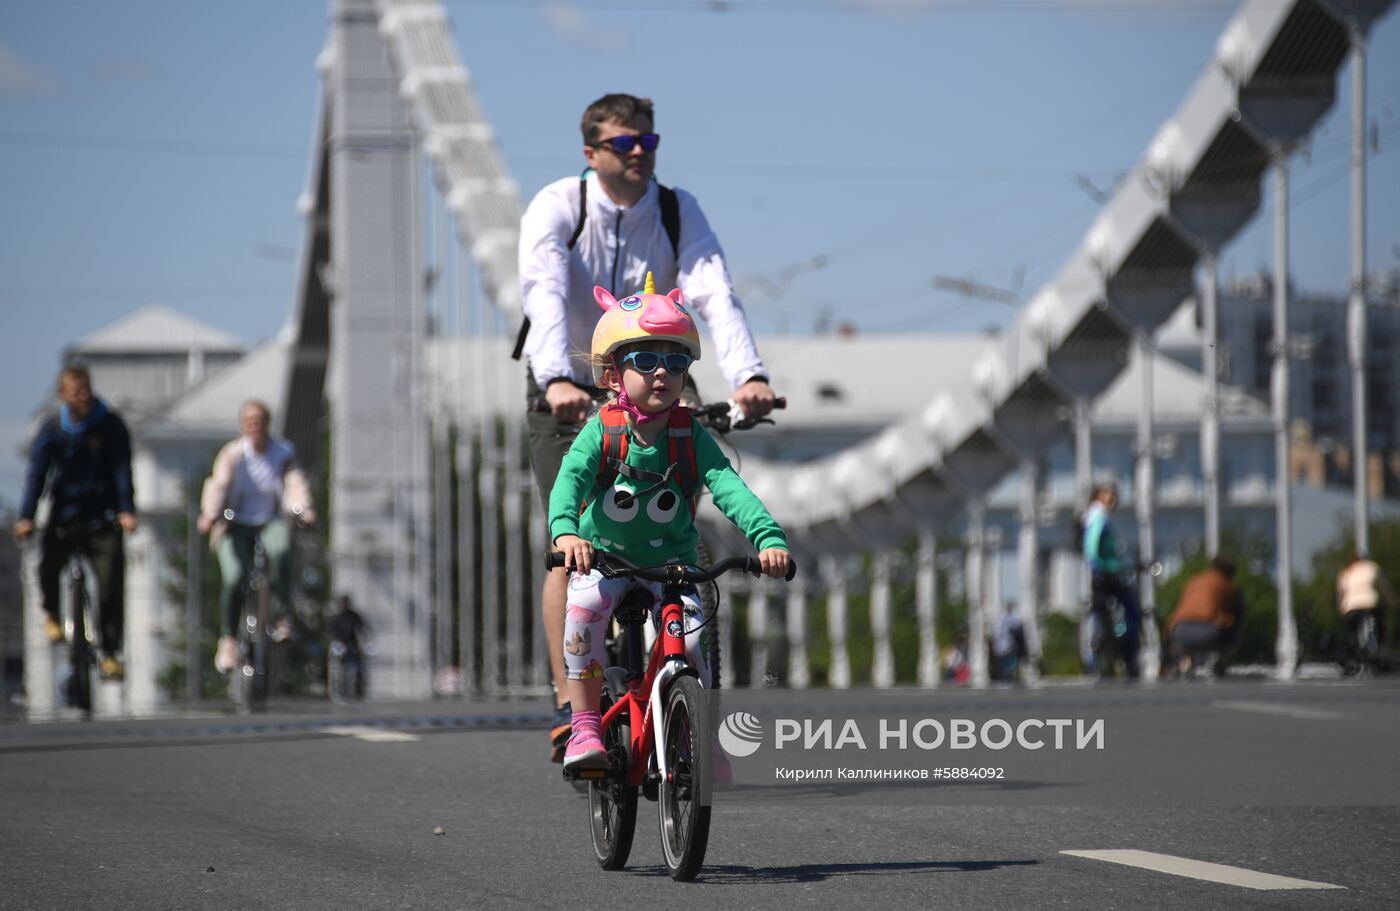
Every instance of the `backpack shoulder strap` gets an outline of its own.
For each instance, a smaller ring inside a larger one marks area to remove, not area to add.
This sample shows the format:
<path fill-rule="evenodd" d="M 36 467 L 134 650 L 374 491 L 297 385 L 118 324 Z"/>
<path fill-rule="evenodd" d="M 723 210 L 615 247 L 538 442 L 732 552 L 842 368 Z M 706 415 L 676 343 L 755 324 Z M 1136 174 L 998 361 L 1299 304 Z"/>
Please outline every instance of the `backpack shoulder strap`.
<path fill-rule="evenodd" d="M 571 251 L 575 246 L 582 232 L 586 218 L 587 169 L 580 177 L 579 209 L 576 224 L 566 246 Z M 519 361 L 521 359 L 530 327 L 530 321 L 528 316 L 523 318 L 511 356 L 513 360 Z M 676 245 L 673 239 L 673 247 Z"/>
<path fill-rule="evenodd" d="M 681 227 L 678 196 L 673 188 L 658 184 L 659 194 L 658 198 L 662 224 L 670 243 L 674 258 L 679 262 L 680 231 Z"/>
<path fill-rule="evenodd" d="M 612 486 L 619 472 L 618 466 L 625 462 L 629 443 L 627 414 L 613 402 L 600 407 L 599 416 L 602 425 L 601 454 L 597 475 L 593 490 L 581 506 L 580 512 L 603 491 Z"/>
<path fill-rule="evenodd" d="M 586 199 L 587 193 L 587 170 L 579 178 L 579 208 L 575 227 L 567 243 L 567 249 L 572 250 L 580 237 L 587 217 Z"/>
<path fill-rule="evenodd" d="M 668 459 L 675 467 L 674 477 L 691 508 L 693 516 L 695 511 L 696 499 L 700 483 L 696 458 L 693 431 L 693 417 L 689 409 L 681 405 L 677 405 L 672 409 L 668 421 Z"/>

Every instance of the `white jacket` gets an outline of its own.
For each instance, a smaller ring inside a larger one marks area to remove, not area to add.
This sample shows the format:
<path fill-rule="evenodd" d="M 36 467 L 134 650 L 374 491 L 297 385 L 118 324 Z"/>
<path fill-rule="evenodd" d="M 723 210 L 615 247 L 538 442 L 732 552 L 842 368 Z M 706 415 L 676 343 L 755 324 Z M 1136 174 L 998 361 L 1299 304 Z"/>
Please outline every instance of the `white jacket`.
<path fill-rule="evenodd" d="M 677 189 L 681 228 L 678 265 L 660 218 L 657 184 L 653 181 L 641 201 L 626 210 L 607 197 L 595 174 L 588 174 L 587 217 L 574 249 L 567 248 L 579 214 L 579 177 L 564 178 L 547 185 L 532 200 L 521 220 L 519 265 L 524 311 L 531 323 L 524 350 L 536 380 L 543 387 L 551 378 L 566 377 L 579 384 L 592 384 L 592 372 L 587 362 L 594 327 L 602 312 L 593 298 L 593 287 L 600 284 L 618 297 L 641 290 L 647 270 L 652 272 L 659 292 L 680 287 L 688 308 L 706 323 L 713 344 L 704 346 L 703 357 L 715 357 L 732 389 L 766 372 L 756 350 L 742 306 L 736 299 L 720 245 L 692 194 Z"/>

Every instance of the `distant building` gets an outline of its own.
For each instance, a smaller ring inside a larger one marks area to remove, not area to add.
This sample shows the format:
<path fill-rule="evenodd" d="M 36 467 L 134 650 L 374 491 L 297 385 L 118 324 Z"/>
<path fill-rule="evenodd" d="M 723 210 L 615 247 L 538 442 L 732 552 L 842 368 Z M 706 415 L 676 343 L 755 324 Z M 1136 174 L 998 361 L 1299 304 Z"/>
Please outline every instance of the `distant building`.
<path fill-rule="evenodd" d="M 172 309 L 158 305 L 149 305 L 73 342 L 63 350 L 63 363 L 84 363 L 92 373 L 94 390 L 133 424 L 157 413 L 206 379 L 243 358 L 245 346 L 237 337 L 203 324 Z"/>
<path fill-rule="evenodd" d="M 1293 433 L 1290 477 L 1296 482 L 1316 487 L 1352 485 L 1352 389 L 1347 340 L 1348 296 L 1341 294 L 1295 292 L 1289 304 L 1290 331 L 1302 354 L 1293 360 L 1290 381 L 1290 409 Z M 1384 288 L 1373 289 L 1367 314 L 1366 384 L 1368 488 L 1373 498 L 1400 496 L 1400 282 L 1393 276 Z M 1225 281 L 1219 300 L 1221 380 L 1267 402 L 1270 398 L 1273 279 L 1265 274 Z M 1197 370 L 1201 369 L 1200 316 L 1194 302 L 1158 335 L 1162 352 Z"/>

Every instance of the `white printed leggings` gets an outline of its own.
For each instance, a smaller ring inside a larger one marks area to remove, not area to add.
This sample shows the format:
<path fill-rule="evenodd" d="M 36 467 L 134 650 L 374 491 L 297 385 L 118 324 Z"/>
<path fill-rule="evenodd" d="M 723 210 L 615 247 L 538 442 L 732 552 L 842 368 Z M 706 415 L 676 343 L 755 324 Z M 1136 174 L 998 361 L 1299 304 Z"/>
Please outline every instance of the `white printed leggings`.
<path fill-rule="evenodd" d="M 605 579 L 596 569 L 587 574 L 573 573 L 569 580 L 564 635 L 564 658 L 567 678 L 579 680 L 601 678 L 607 663 L 606 647 L 606 629 L 613 610 L 627 592 L 635 588 L 647 588 L 655 600 L 661 596 L 662 584 L 624 579 Z M 685 650 L 688 662 L 697 670 L 704 685 L 711 686 L 711 674 L 707 660 L 711 639 L 715 632 L 709 624 L 702 627 L 703 611 L 694 586 L 682 591 L 681 598 L 686 627 Z"/>

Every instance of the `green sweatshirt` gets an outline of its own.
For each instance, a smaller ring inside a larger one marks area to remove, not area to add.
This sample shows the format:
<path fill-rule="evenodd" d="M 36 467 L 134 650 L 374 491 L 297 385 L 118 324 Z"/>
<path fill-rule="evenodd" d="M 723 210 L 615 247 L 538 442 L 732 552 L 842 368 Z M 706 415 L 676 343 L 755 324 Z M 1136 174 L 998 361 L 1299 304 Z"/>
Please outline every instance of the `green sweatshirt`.
<path fill-rule="evenodd" d="M 601 491 L 580 514 L 580 504 L 594 493 L 602 454 L 602 422 L 596 414 L 580 431 L 564 459 L 549 499 L 549 525 L 552 541 L 565 534 L 579 535 L 604 551 L 614 552 L 643 567 L 673 561 L 695 562 L 699 534 L 676 480 L 619 508 L 610 489 Z M 746 486 L 705 427 L 692 420 L 692 436 L 700 481 L 710 490 L 715 506 L 743 532 L 756 549 L 788 548 L 784 532 L 755 495 Z M 669 468 L 667 428 L 651 447 L 641 445 L 630 429 L 626 465 L 659 475 Z M 649 487 L 619 474 L 613 485 L 633 491 Z"/>

